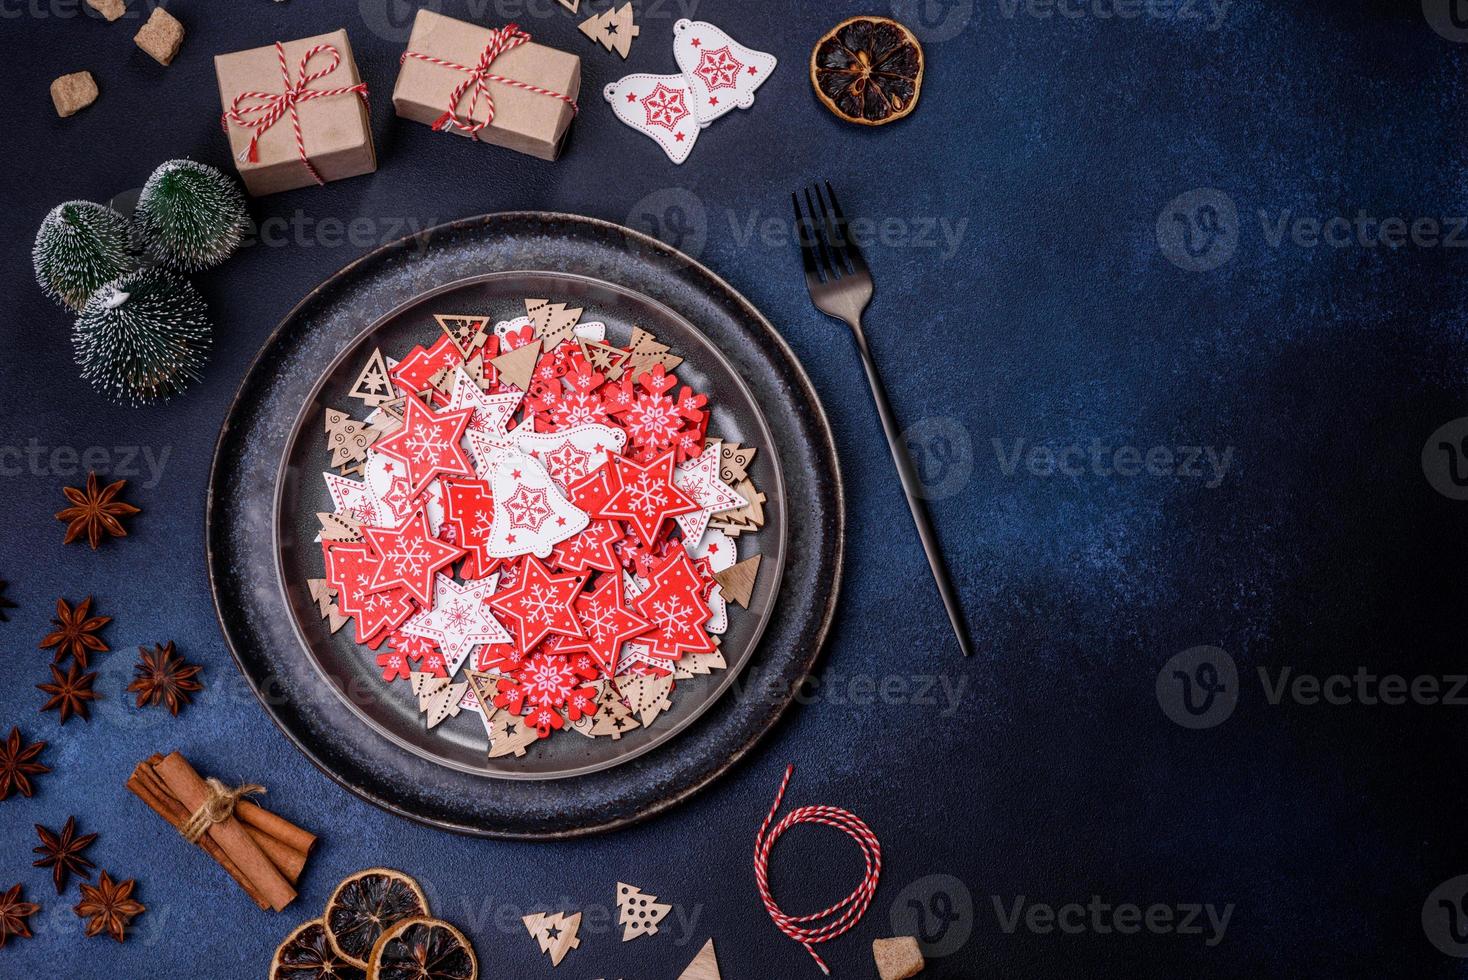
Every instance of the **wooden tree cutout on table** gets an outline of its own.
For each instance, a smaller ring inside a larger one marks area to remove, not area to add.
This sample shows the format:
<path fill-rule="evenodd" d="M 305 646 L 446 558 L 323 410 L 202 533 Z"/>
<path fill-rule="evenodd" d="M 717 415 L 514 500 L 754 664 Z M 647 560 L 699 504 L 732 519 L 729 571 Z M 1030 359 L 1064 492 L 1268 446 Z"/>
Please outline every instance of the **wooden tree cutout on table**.
<path fill-rule="evenodd" d="M 621 377 L 624 367 L 631 358 L 631 353 L 604 342 L 591 341 L 584 338 L 577 338 L 581 352 L 596 373 L 602 374 L 608 381 L 616 381 Z"/>
<path fill-rule="evenodd" d="M 673 354 L 668 346 L 659 342 L 653 334 L 638 326 L 634 326 L 629 344 L 630 352 L 627 370 L 631 371 L 634 378 L 650 371 L 654 365 L 661 364 L 666 371 L 672 371 L 682 362 L 682 358 Z"/>
<path fill-rule="evenodd" d="M 549 956 L 553 967 L 559 966 L 569 950 L 579 948 L 580 942 L 576 934 L 579 929 L 581 912 L 569 915 L 540 913 L 525 916 L 522 920 L 531 936 L 536 939 L 541 951 Z"/>
<path fill-rule="evenodd" d="M 658 925 L 671 910 L 672 905 L 656 902 L 657 896 L 644 893 L 638 888 L 618 881 L 617 886 L 618 923 L 623 927 L 623 942 L 645 935 L 652 935 L 658 933 Z"/>
<path fill-rule="evenodd" d="M 715 952 L 714 941 L 711 937 L 703 946 L 700 951 L 679 976 L 677 980 L 721 980 L 719 969 Z"/>
<path fill-rule="evenodd" d="M 589 38 L 601 44 L 607 51 L 616 51 L 624 60 L 628 57 L 633 39 L 640 35 L 640 28 L 635 24 L 632 4 L 628 2 L 623 4 L 620 8 L 610 9 L 601 14 L 592 16 L 580 24 L 580 30 Z"/>
<path fill-rule="evenodd" d="M 632 711 L 636 713 L 643 727 L 649 727 L 662 712 L 671 708 L 670 694 L 673 686 L 673 679 L 671 675 L 662 676 L 654 675 L 632 675 L 619 680 L 618 684 L 622 695 L 626 700 Z"/>
<path fill-rule="evenodd" d="M 345 467 L 365 461 L 368 449 L 379 435 L 379 431 L 366 423 L 354 419 L 346 413 L 327 407 L 324 414 L 324 429 L 331 454 L 330 465 L 334 467 Z"/>

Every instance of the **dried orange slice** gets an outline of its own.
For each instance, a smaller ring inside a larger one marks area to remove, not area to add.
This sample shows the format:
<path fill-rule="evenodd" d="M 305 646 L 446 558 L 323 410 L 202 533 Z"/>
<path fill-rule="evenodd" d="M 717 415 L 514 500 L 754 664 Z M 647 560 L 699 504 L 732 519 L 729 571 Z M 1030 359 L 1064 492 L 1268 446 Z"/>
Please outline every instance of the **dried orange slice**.
<path fill-rule="evenodd" d="M 414 880 L 401 872 L 384 868 L 372 868 L 349 876 L 338 885 L 327 903 L 323 921 L 332 948 L 348 962 L 365 970 L 376 942 L 388 930 L 404 920 L 428 915 L 428 902 L 422 890 Z"/>
<path fill-rule="evenodd" d="M 367 974 L 368 980 L 478 980 L 477 960 L 471 944 L 463 934 L 453 926 L 440 920 L 427 917 L 417 917 L 400 922 L 382 934 L 373 948 Z"/>
<path fill-rule="evenodd" d="M 883 125 L 904 117 L 912 111 L 919 98 L 924 66 L 923 50 L 916 37 L 901 23 L 886 17 L 858 16 L 843 21 L 822 37 L 812 51 L 810 66 L 811 81 L 819 99 L 833 113 L 848 121 L 865 125 Z"/>
<path fill-rule="evenodd" d="M 331 945 L 321 919 L 312 919 L 303 923 L 290 933 L 276 950 L 268 976 L 270 980 L 364 980 L 364 970 L 347 962 Z"/>

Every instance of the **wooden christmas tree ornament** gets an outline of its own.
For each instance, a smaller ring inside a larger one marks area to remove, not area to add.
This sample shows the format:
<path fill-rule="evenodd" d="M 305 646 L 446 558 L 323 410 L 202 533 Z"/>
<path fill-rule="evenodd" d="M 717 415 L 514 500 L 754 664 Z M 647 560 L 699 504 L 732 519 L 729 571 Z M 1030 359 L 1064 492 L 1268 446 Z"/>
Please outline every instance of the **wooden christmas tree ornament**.
<path fill-rule="evenodd" d="M 583 312 L 582 308 L 567 309 L 565 303 L 553 303 L 543 299 L 525 299 L 527 315 L 531 320 L 537 336 L 541 338 L 544 350 L 552 350 L 561 343 L 574 337 L 574 328 Z"/>
<path fill-rule="evenodd" d="M 466 360 L 472 356 L 474 352 L 483 346 L 488 337 L 488 319 L 481 316 L 450 314 L 434 314 L 435 320 Z"/>
<path fill-rule="evenodd" d="M 748 608 L 762 555 L 755 554 L 722 571 L 713 573 L 714 580 L 719 584 L 726 599 L 732 600 L 744 608 Z"/>
<path fill-rule="evenodd" d="M 321 527 L 320 534 L 322 540 L 331 541 L 356 541 L 361 539 L 360 527 L 346 512 L 318 512 L 317 516 Z"/>
<path fill-rule="evenodd" d="M 308 586 L 313 600 L 316 604 L 320 617 L 328 621 L 329 632 L 335 633 L 349 621 L 349 617 L 342 615 L 335 602 L 336 592 L 324 579 L 309 579 Z"/>
<path fill-rule="evenodd" d="M 529 390 L 542 345 L 538 339 L 494 358 L 490 362 L 498 374 L 501 380 L 525 391 Z"/>
<path fill-rule="evenodd" d="M 601 44 L 607 51 L 616 51 L 624 60 L 628 57 L 633 39 L 640 34 L 640 28 L 634 22 L 634 13 L 632 5 L 629 1 L 619 8 L 609 9 L 601 14 L 592 16 L 580 24 L 580 30 L 589 38 Z"/>
<path fill-rule="evenodd" d="M 553 967 L 559 966 L 569 950 L 579 947 L 580 942 L 576 934 L 579 929 L 581 912 L 569 915 L 538 913 L 526 916 L 522 920 L 531 936 L 536 939 L 541 951 L 549 956 Z"/>
<path fill-rule="evenodd" d="M 720 476 L 723 481 L 731 485 L 735 485 L 747 477 L 747 468 L 755 456 L 756 448 L 742 446 L 737 443 L 723 441 L 721 447 L 721 469 Z"/>
<path fill-rule="evenodd" d="M 590 341 L 579 337 L 578 342 L 582 353 L 595 372 L 602 374 L 608 381 L 616 381 L 621 377 L 624 367 L 631 357 L 630 353 L 607 343 Z"/>
<path fill-rule="evenodd" d="M 393 399 L 395 395 L 389 377 L 384 357 L 380 349 L 375 349 L 348 393 L 350 397 L 357 398 L 372 407 L 377 407 Z"/>
<path fill-rule="evenodd" d="M 621 739 L 623 733 L 640 727 L 631 708 L 626 705 L 610 682 L 602 692 L 598 700 L 598 708 L 588 734 L 592 737 L 610 736 L 614 742 Z"/>
<path fill-rule="evenodd" d="M 367 450 L 378 437 L 378 431 L 368 424 L 354 419 L 344 412 L 328 407 L 324 413 L 324 430 L 327 437 L 327 445 L 331 452 L 330 465 L 334 467 L 343 467 L 366 460 Z"/>
<path fill-rule="evenodd" d="M 671 905 L 656 902 L 657 896 L 644 893 L 635 887 L 618 881 L 617 886 L 618 923 L 623 927 L 623 942 L 645 935 L 657 934 L 658 925 L 671 910 Z"/>
<path fill-rule="evenodd" d="M 490 720 L 491 735 L 488 758 L 496 758 L 512 755 L 518 758 L 524 756 L 528 747 L 537 741 L 539 734 L 535 728 L 527 723 L 526 719 L 520 716 L 514 716 L 503 710 L 497 710 Z"/>
<path fill-rule="evenodd" d="M 419 711 L 425 714 L 428 728 L 432 729 L 449 717 L 457 716 L 460 710 L 459 703 L 468 686 L 468 681 L 454 683 L 447 677 L 439 677 L 423 672 L 411 672 L 410 679 L 414 693 L 418 698 Z"/>
<path fill-rule="evenodd" d="M 622 679 L 619 683 L 620 690 L 632 711 L 636 713 L 643 727 L 649 727 L 662 712 L 671 708 L 670 694 L 673 684 L 673 676 L 635 675 Z"/>
<path fill-rule="evenodd" d="M 704 945 L 696 956 L 679 976 L 677 980 L 721 980 L 713 939 L 711 937 Z"/>
<path fill-rule="evenodd" d="M 635 378 L 650 371 L 654 365 L 661 364 L 666 371 L 672 371 L 682 362 L 682 358 L 672 354 L 668 346 L 659 342 L 652 333 L 634 325 L 629 346 L 630 352 L 627 367 Z"/>

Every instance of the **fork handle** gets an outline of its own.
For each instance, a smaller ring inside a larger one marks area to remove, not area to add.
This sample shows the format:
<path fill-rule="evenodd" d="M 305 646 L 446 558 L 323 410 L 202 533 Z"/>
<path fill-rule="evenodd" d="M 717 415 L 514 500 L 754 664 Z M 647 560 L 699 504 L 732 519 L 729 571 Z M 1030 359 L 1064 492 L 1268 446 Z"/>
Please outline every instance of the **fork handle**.
<path fill-rule="evenodd" d="M 900 430 L 858 320 L 850 323 L 887 441 L 930 568 L 964 657 L 972 656 L 972 647 L 959 602 L 945 563 L 923 496 L 921 485 L 901 436 Z"/>

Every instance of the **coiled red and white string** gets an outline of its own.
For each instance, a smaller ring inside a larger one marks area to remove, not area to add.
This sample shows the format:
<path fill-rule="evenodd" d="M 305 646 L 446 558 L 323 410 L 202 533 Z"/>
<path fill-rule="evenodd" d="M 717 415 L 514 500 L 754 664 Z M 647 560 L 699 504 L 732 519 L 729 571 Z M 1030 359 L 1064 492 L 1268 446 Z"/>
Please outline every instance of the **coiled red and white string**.
<path fill-rule="evenodd" d="M 836 938 L 854 926 L 866 912 L 878 883 L 881 867 L 881 850 L 879 841 L 865 822 L 850 812 L 840 808 L 816 805 L 800 807 L 788 813 L 772 829 L 770 825 L 779 808 L 794 770 L 790 764 L 784 775 L 771 808 L 756 837 L 754 852 L 754 871 L 758 889 L 767 911 L 777 928 L 788 937 L 802 944 L 825 974 L 830 975 L 830 969 L 815 949 L 815 945 Z M 807 915 L 791 916 L 783 912 L 774 900 L 768 884 L 769 853 L 777 839 L 790 827 L 801 823 L 816 823 L 839 829 L 855 840 L 862 851 L 866 866 L 865 874 L 856 889 L 844 899 L 821 911 Z"/>

